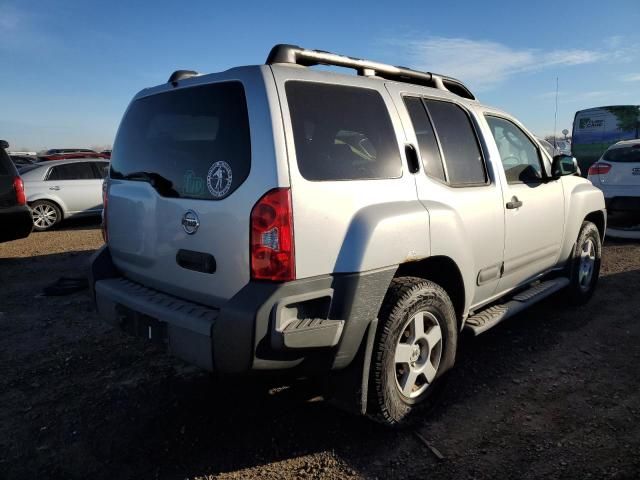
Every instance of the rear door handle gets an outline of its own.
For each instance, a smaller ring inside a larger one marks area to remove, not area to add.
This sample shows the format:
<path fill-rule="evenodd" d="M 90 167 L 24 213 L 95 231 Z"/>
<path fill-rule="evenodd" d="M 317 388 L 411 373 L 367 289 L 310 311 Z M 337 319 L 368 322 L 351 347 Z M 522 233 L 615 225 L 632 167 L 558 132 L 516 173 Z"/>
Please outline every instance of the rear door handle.
<path fill-rule="evenodd" d="M 58 186 L 53 186 L 48 188 L 51 190 L 60 190 L 60 187 Z"/>
<path fill-rule="evenodd" d="M 520 208 L 523 204 L 523 202 L 519 200 L 516 196 L 511 197 L 511 201 L 507 202 L 506 207 L 508 209 L 515 209 Z"/>

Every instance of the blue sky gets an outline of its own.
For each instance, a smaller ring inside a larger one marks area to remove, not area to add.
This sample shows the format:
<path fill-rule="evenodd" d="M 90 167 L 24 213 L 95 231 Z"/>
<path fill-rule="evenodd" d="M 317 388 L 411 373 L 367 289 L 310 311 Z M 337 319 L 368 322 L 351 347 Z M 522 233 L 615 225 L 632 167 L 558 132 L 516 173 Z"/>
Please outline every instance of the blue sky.
<path fill-rule="evenodd" d="M 162 1 L 0 1 L 0 137 L 8 140 L 13 148 L 76 147 L 111 144 L 121 116 L 131 97 L 141 88 L 165 82 L 171 72 L 182 67 L 210 73 L 239 65 L 263 63 L 272 44 L 289 43 L 453 75 L 468 83 L 482 102 L 511 112 L 539 135 L 553 133 L 556 76 L 559 80 L 559 131 L 570 126 L 577 109 L 608 104 L 640 104 L 640 2 L 636 0 L 530 1 L 474 1 L 358 2 L 319 0 L 314 2 Z"/>

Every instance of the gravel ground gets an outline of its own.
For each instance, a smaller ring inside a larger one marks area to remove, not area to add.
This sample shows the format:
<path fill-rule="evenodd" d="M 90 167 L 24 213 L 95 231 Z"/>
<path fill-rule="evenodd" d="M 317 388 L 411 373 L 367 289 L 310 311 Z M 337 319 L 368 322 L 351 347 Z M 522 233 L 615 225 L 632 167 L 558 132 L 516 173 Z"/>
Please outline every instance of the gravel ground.
<path fill-rule="evenodd" d="M 640 244 L 606 242 L 602 276 L 595 298 L 583 308 L 567 308 L 560 294 L 477 338 L 462 336 L 459 359 L 443 402 L 415 431 L 391 432 L 366 420 L 334 409 L 319 399 L 317 387 L 303 379 L 278 387 L 251 379 L 231 388 L 139 341 L 101 324 L 85 291 L 62 297 L 42 297 L 41 289 L 62 276 L 83 275 L 89 256 L 102 242 L 96 223 L 84 222 L 53 232 L 33 234 L 27 239 L 0 245 L 0 282 L 3 286 L 0 317 L 0 478 L 200 478 L 464 478 L 636 478 L 640 477 Z M 419 434 L 443 456 L 442 460 L 419 438 Z"/>

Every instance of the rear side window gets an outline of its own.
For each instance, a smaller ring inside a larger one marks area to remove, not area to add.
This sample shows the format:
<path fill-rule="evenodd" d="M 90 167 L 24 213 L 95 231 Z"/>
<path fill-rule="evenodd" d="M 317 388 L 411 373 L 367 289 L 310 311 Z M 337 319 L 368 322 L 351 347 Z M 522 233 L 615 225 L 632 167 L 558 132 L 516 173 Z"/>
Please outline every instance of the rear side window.
<path fill-rule="evenodd" d="M 249 174 L 251 163 L 250 136 L 248 114 L 244 90 L 241 82 L 224 82 L 170 91 L 138 99 L 131 105 L 120 126 L 114 146 L 111 161 L 111 178 L 149 182 L 162 196 L 201 199 L 222 199 L 233 193 L 245 180 Z"/>
<path fill-rule="evenodd" d="M 616 162 L 623 163 L 640 163 L 640 143 L 632 146 L 612 149 L 606 151 L 603 157 L 603 160 L 616 163 Z"/>
<path fill-rule="evenodd" d="M 96 179 L 91 163 L 86 163 L 77 163 L 54 166 L 49 173 L 47 180 L 71 180 Z"/>
<path fill-rule="evenodd" d="M 109 163 L 105 162 L 95 162 L 93 164 L 95 172 L 96 178 L 103 179 L 108 175 L 109 167 Z"/>
<path fill-rule="evenodd" d="M 487 177 L 483 159 L 476 135 L 469 118 L 465 111 L 458 106 L 449 102 L 433 100 L 425 100 L 427 106 L 435 127 L 436 132 L 440 142 L 446 166 L 448 181 L 453 186 L 483 185 L 487 183 Z"/>
<path fill-rule="evenodd" d="M 438 145 L 433 128 L 421 99 L 416 97 L 405 97 L 404 101 L 411 119 L 416 135 L 421 156 L 425 171 L 430 176 L 445 182 L 445 176 L 441 157 Z"/>
<path fill-rule="evenodd" d="M 9 169 L 11 161 L 8 155 L 2 150 L 0 150 L 0 175 L 4 176 L 9 175 L 10 175 L 10 173 Z"/>
<path fill-rule="evenodd" d="M 317 181 L 397 178 L 403 174 L 397 139 L 384 101 L 377 91 L 362 88 L 296 81 L 288 81 L 286 85 L 286 93 L 292 122 L 296 154 L 299 169 L 304 179 Z"/>

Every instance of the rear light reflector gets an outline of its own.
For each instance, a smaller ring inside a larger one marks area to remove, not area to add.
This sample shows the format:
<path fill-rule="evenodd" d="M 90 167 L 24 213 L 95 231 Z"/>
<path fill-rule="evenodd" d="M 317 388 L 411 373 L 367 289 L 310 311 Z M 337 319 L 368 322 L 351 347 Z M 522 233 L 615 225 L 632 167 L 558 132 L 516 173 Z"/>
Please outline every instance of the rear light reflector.
<path fill-rule="evenodd" d="M 255 280 L 288 281 L 295 279 L 295 259 L 293 237 L 293 226 L 291 192 L 289 188 L 277 188 L 266 193 L 254 206 L 251 212 L 251 235 L 250 244 L 251 266 L 251 278 Z"/>
<path fill-rule="evenodd" d="M 15 176 L 13 181 L 13 185 L 16 195 L 17 204 L 22 206 L 26 204 L 26 198 L 23 180 L 19 176 Z"/>
<path fill-rule="evenodd" d="M 592 165 L 591 166 L 588 171 L 588 175 L 602 175 L 606 174 L 611 170 L 612 166 L 613 165 L 603 162 L 597 162 Z"/>

